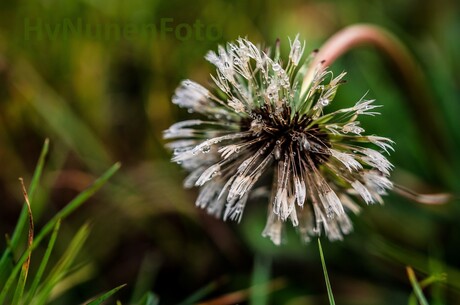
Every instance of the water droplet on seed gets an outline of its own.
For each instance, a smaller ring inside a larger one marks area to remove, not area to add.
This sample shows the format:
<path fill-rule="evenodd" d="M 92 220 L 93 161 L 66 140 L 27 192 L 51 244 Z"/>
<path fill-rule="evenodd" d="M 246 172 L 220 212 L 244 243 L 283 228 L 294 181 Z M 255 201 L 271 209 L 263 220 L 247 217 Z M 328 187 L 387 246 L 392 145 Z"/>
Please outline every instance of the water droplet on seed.
<path fill-rule="evenodd" d="M 209 153 L 211 149 L 212 148 L 208 145 L 204 145 L 201 149 L 202 152 L 205 153 Z"/>
<path fill-rule="evenodd" d="M 323 106 L 327 106 L 328 104 L 329 106 L 330 100 L 326 98 L 324 99 L 320 99 L 320 104 Z"/>

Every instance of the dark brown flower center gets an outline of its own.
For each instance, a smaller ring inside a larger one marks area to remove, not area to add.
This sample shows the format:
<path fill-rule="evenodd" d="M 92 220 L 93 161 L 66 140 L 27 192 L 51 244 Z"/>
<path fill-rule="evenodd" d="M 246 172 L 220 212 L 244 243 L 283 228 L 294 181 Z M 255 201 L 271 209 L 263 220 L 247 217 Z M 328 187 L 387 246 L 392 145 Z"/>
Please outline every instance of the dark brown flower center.
<path fill-rule="evenodd" d="M 262 111 L 254 112 L 249 118 L 242 119 L 240 123 L 240 130 L 245 131 L 252 130 L 254 137 L 263 138 L 266 140 L 259 141 L 257 147 L 267 145 L 268 142 L 271 147 L 275 148 L 275 159 L 279 159 L 286 154 L 296 159 L 309 156 L 316 166 L 326 161 L 330 155 L 329 149 L 331 146 L 328 134 L 322 130 L 318 125 L 309 126 L 312 121 L 308 118 L 299 119 L 296 115 L 291 119 L 289 113 L 284 113 L 280 116 Z"/>

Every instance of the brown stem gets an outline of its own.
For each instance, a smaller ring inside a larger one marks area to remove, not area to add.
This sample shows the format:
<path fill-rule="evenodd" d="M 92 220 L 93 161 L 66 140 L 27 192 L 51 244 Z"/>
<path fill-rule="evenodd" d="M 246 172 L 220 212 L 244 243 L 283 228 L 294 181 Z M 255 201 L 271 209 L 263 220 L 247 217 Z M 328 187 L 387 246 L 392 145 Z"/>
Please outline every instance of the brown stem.
<path fill-rule="evenodd" d="M 447 153 L 444 129 L 439 118 L 433 99 L 428 90 L 427 83 L 420 68 L 414 60 L 411 54 L 403 44 L 393 35 L 384 29 L 377 26 L 365 24 L 360 24 L 347 27 L 333 35 L 321 48 L 311 63 L 307 74 L 304 79 L 302 87 L 303 91 L 307 90 L 314 76 L 315 72 L 326 69 L 329 66 L 338 58 L 353 48 L 364 45 L 373 45 L 389 57 L 398 69 L 406 90 L 410 97 L 407 101 L 417 123 L 420 129 L 426 137 L 427 144 L 434 148 L 438 156 L 444 159 Z"/>

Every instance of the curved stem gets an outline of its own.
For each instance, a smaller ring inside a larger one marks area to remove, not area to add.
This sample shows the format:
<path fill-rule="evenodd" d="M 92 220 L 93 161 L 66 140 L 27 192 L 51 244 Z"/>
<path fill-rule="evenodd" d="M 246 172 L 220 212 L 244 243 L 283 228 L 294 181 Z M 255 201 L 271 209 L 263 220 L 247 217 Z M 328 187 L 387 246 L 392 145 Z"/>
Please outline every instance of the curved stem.
<path fill-rule="evenodd" d="M 415 116 L 415 120 L 425 135 L 429 145 L 434 148 L 440 157 L 445 156 L 447 152 L 445 138 L 444 128 L 442 128 L 432 97 L 427 88 L 426 81 L 420 68 L 416 63 L 407 48 L 392 34 L 380 27 L 367 24 L 360 24 L 347 27 L 333 35 L 321 48 L 311 63 L 303 82 L 301 95 L 307 90 L 316 72 L 326 69 L 329 66 L 338 58 L 353 48 L 364 45 L 372 45 L 376 47 L 390 58 L 398 70 L 410 97 L 408 101 L 411 110 Z"/>

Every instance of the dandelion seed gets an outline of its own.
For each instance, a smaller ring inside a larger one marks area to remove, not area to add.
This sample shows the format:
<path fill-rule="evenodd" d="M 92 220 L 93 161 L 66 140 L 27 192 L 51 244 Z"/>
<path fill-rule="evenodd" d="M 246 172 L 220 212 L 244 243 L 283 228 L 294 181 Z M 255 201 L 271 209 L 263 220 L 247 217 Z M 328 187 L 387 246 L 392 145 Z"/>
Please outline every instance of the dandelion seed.
<path fill-rule="evenodd" d="M 181 83 L 172 99 L 174 103 L 206 117 L 202 120 L 191 120 L 174 124 L 163 135 L 173 141 L 167 145 L 175 152 L 172 160 L 190 172 L 184 183 L 186 187 L 201 187 L 195 204 L 216 217 L 240 221 L 255 185 L 263 184 L 261 177 L 271 176 L 273 183 L 265 187 L 271 192 L 267 222 L 262 235 L 269 238 L 276 244 L 283 243 L 283 234 L 286 223 L 291 223 L 298 231 L 303 241 L 308 242 L 311 237 L 324 233 L 330 240 L 340 240 L 353 229 L 348 213 L 359 213 L 358 200 L 368 204 L 382 201 L 382 196 L 394 186 L 388 178 L 393 167 L 382 153 L 370 147 L 382 150 L 386 153 L 392 149 L 392 140 L 379 136 L 367 135 L 356 119 L 361 115 L 376 115 L 374 101 L 362 99 L 350 107 L 327 113 L 328 106 L 333 103 L 336 91 L 343 82 L 344 73 L 334 77 L 330 71 L 318 70 L 306 89 L 299 87 L 299 79 L 309 67 L 296 68 L 302 57 L 305 45 L 301 45 L 297 35 L 290 45 L 289 59 L 284 65 L 282 60 L 274 59 L 249 41 L 241 38 L 234 43 L 219 47 L 217 52 L 210 51 L 205 58 L 216 67 L 216 73 L 212 78 L 216 87 L 210 90 L 188 79 Z"/>
<path fill-rule="evenodd" d="M 299 34 L 297 34 L 293 42 L 290 41 L 291 49 L 289 56 L 289 58 L 295 66 L 297 66 L 304 52 L 305 47 L 305 43 L 302 48 L 302 46 L 298 38 L 299 36 Z"/>
<path fill-rule="evenodd" d="M 353 133 L 357 135 L 359 135 L 365 131 L 362 127 L 358 126 L 359 122 L 354 121 L 346 124 L 342 127 L 342 132 L 345 133 Z"/>

